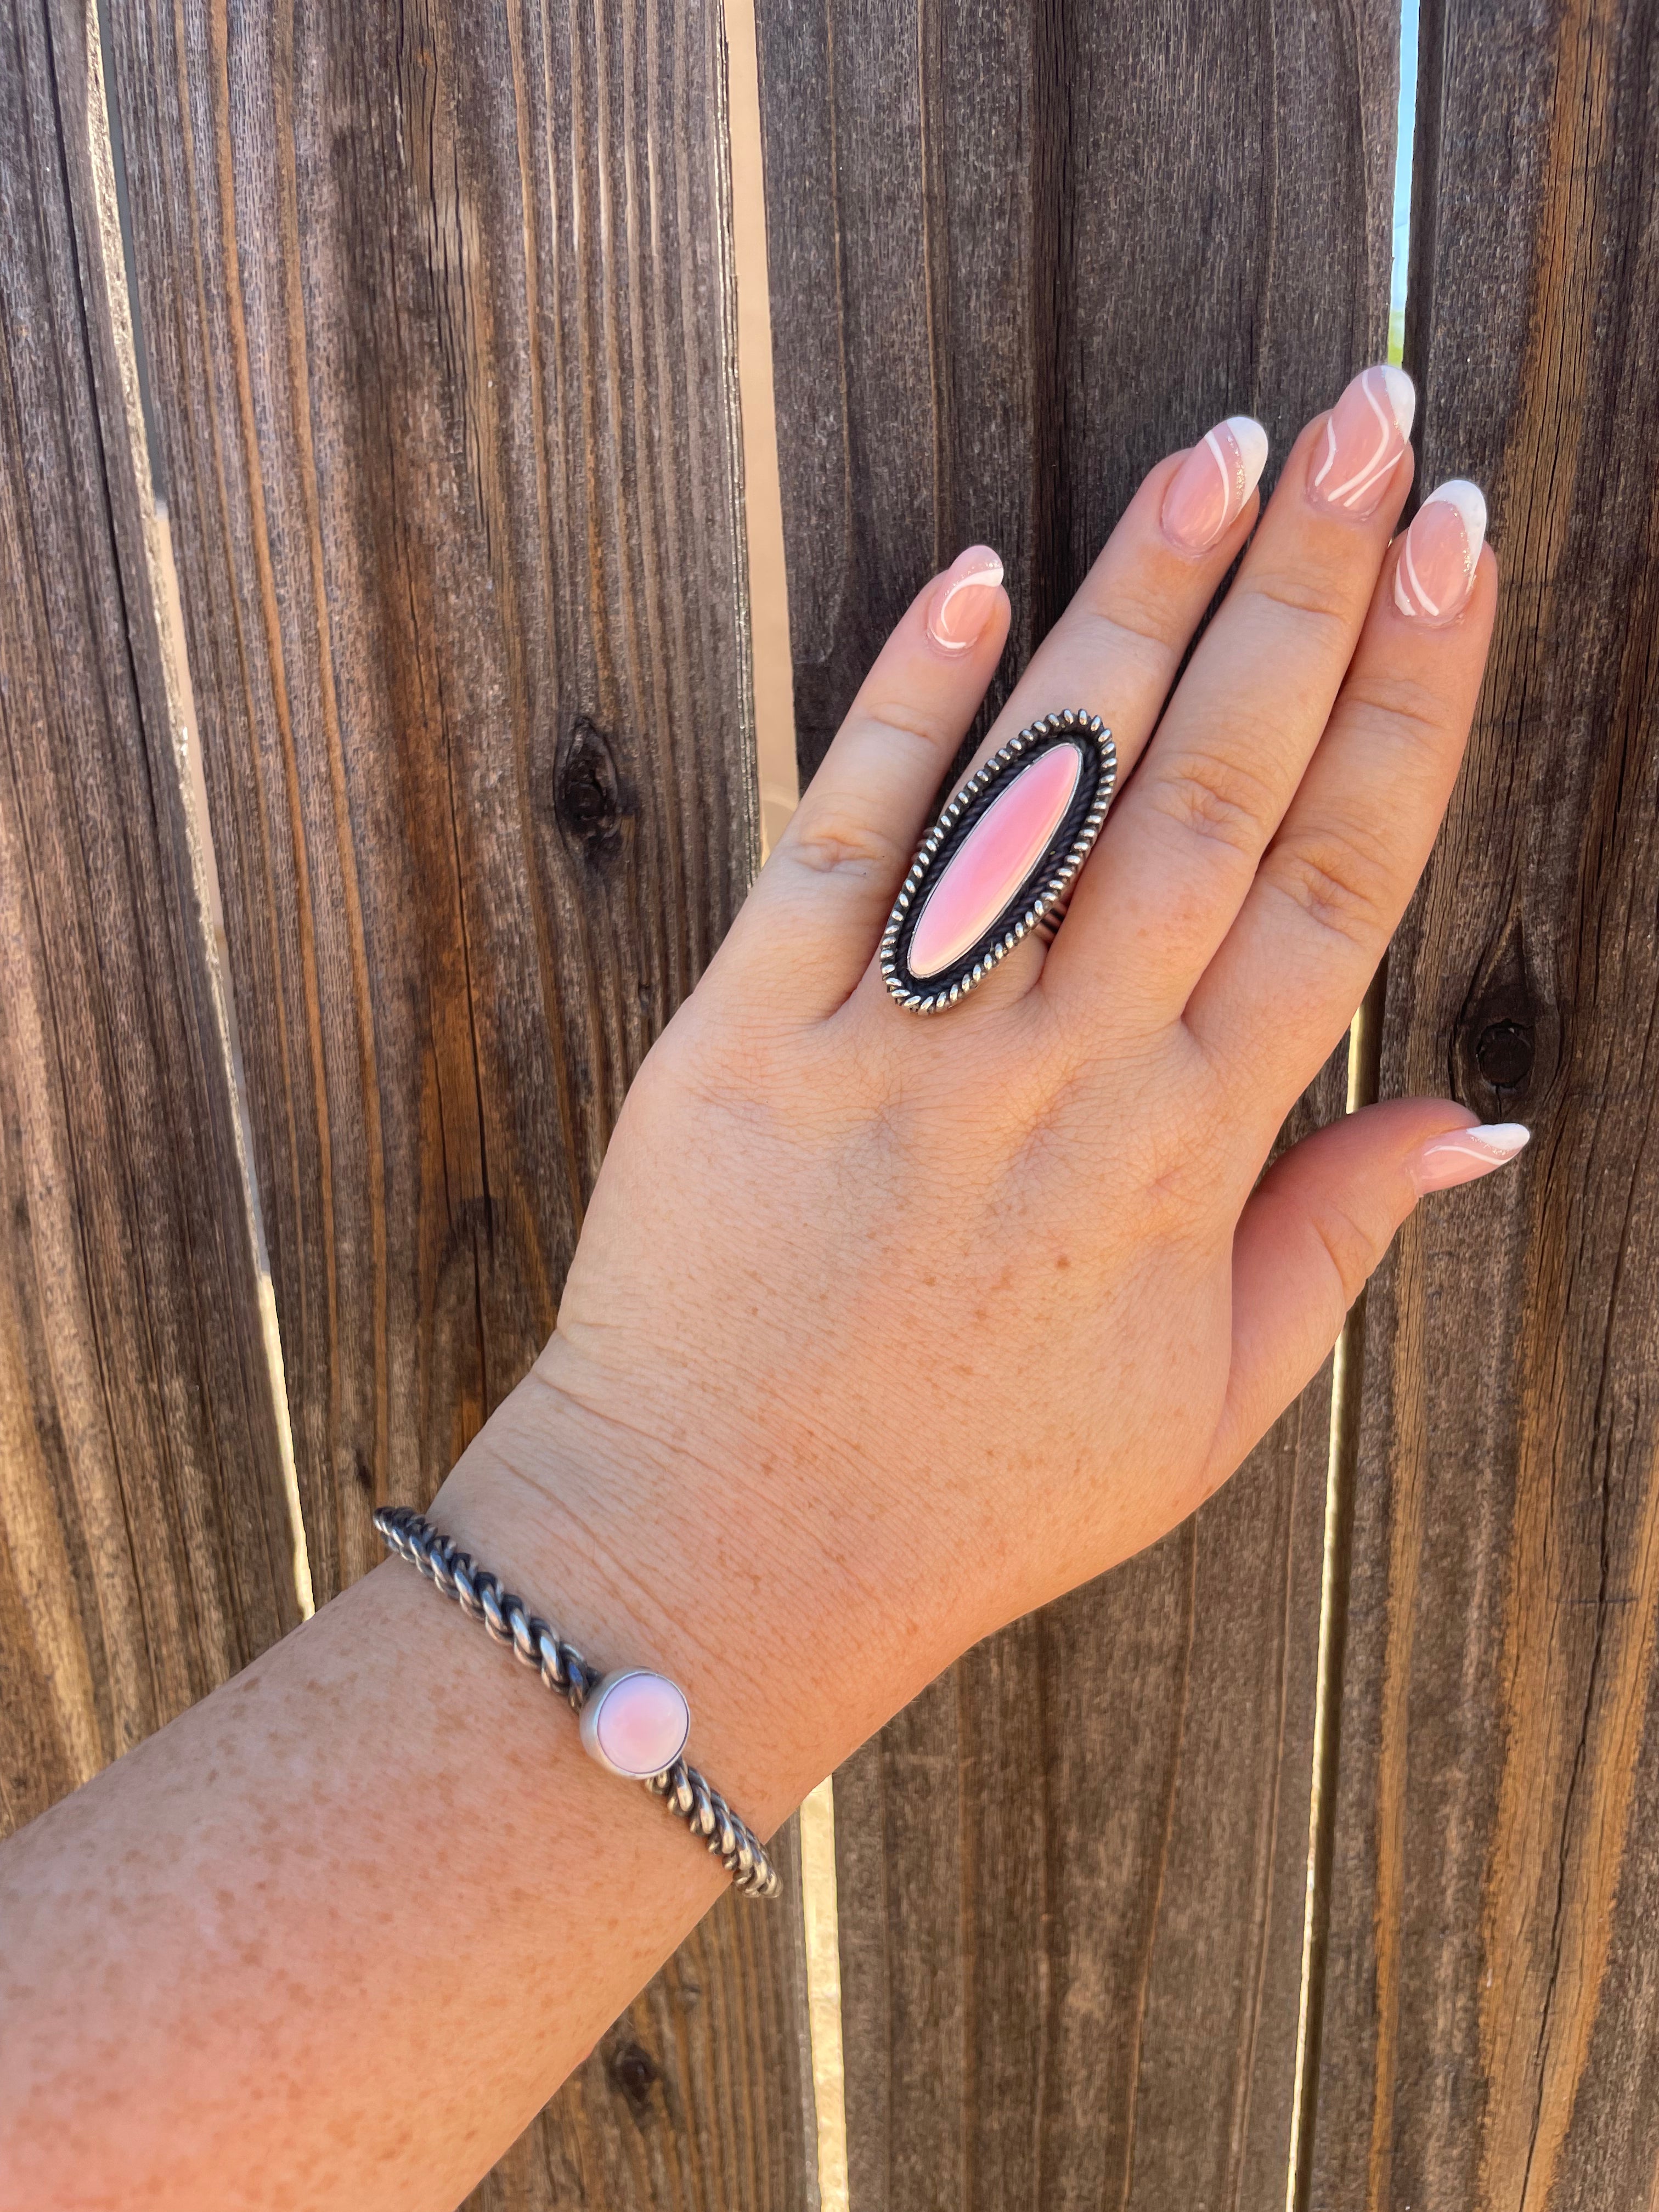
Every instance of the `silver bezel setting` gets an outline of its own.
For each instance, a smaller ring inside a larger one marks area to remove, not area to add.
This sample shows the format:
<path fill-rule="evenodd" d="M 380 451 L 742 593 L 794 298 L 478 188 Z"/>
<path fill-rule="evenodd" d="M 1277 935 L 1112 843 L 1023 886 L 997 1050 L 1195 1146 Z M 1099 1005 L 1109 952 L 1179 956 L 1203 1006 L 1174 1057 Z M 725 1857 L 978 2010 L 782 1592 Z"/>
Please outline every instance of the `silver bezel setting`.
<path fill-rule="evenodd" d="M 1061 907 L 1103 823 L 1116 784 L 1116 754 L 1111 734 L 1098 715 L 1068 708 L 1028 725 L 986 760 L 955 793 L 921 842 L 884 930 L 878 955 L 884 980 L 895 1001 L 907 1012 L 927 1016 L 957 1004 L 983 981 L 1020 941 Z M 947 859 L 964 817 L 1012 765 L 1063 738 L 1092 738 L 1098 754 L 1097 781 L 1085 813 L 1066 851 L 1035 883 L 1029 880 L 988 932 L 994 940 L 965 970 L 953 972 L 949 982 L 931 992 L 918 991 L 899 973 L 898 946 L 906 923 L 925 894 L 928 878 L 942 858 Z"/>
<path fill-rule="evenodd" d="M 684 1753 L 691 1723 L 688 1699 L 678 1684 L 652 1669 L 629 1667 L 604 1675 L 590 1692 L 580 1716 L 580 1734 L 583 1747 L 597 1764 L 622 1778 L 649 1783 L 659 1774 L 666 1774 Z M 639 1678 L 662 1683 L 678 1697 L 683 1718 L 680 1737 L 672 1756 L 648 1771 L 639 1771 L 617 1764 L 605 1753 L 599 1733 L 604 1708 L 611 1693 L 623 1684 Z"/>

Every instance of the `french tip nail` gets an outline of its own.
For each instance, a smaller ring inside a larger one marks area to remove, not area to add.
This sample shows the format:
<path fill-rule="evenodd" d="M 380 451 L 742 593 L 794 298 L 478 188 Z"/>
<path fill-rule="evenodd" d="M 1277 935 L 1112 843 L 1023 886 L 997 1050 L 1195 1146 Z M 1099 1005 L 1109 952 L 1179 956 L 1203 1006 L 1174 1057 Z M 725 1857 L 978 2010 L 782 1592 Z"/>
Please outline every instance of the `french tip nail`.
<path fill-rule="evenodd" d="M 1490 1158 L 1493 1165 L 1504 1164 L 1516 1157 L 1530 1141 L 1531 1133 L 1528 1126 L 1518 1123 L 1476 1125 L 1457 1134 L 1476 1152 Z"/>
<path fill-rule="evenodd" d="M 1486 503 L 1478 486 L 1466 479 L 1452 479 L 1440 484 L 1425 498 L 1406 533 L 1395 570 L 1393 596 L 1396 609 L 1406 617 L 1434 623 L 1448 623 L 1464 609 L 1473 591 L 1487 522 Z"/>
<path fill-rule="evenodd" d="M 1382 363 L 1379 368 L 1389 405 L 1402 438 L 1409 438 L 1414 420 L 1417 396 L 1414 383 L 1407 373 L 1396 363 Z"/>
<path fill-rule="evenodd" d="M 1259 482 L 1270 450 L 1270 440 L 1265 427 L 1255 418 L 1243 415 L 1226 418 L 1226 427 L 1231 433 L 1238 450 L 1246 483 L 1245 498 Z"/>
<path fill-rule="evenodd" d="M 989 619 L 994 604 L 993 593 L 1004 580 L 1004 565 L 1000 556 L 990 546 L 975 545 L 964 550 L 939 580 L 928 609 L 925 627 L 935 643 L 951 653 L 960 653 L 978 640 Z"/>
<path fill-rule="evenodd" d="M 1463 1184 L 1489 1174 L 1514 1160 L 1530 1141 L 1531 1132 L 1526 1125 L 1513 1123 L 1476 1125 L 1443 1132 L 1422 1142 L 1409 1158 L 1408 1168 L 1413 1184 L 1420 1195 Z"/>
<path fill-rule="evenodd" d="M 1425 507 L 1438 501 L 1451 505 L 1459 514 L 1469 538 L 1472 552 L 1477 553 L 1484 541 L 1489 515 L 1485 497 L 1479 486 L 1468 479 L 1450 479 L 1436 488 L 1424 502 Z"/>

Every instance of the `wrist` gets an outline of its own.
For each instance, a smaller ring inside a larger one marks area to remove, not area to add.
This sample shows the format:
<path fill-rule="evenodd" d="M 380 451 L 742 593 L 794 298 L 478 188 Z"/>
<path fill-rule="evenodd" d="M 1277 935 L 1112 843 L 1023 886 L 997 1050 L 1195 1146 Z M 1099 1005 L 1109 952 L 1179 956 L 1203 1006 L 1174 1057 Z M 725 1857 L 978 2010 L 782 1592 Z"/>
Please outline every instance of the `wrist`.
<path fill-rule="evenodd" d="M 769 1835 L 809 1790 L 956 1655 L 956 1644 L 909 1605 L 878 1544 L 839 1530 L 854 1558 L 836 1556 L 837 1474 L 683 1391 L 627 1388 L 596 1373 L 557 1338 L 464 1455 L 429 1509 L 434 1522 L 497 1573 L 601 1669 L 641 1666 L 668 1675 L 686 1692 L 693 1719 L 688 1755 L 762 1835 Z"/>

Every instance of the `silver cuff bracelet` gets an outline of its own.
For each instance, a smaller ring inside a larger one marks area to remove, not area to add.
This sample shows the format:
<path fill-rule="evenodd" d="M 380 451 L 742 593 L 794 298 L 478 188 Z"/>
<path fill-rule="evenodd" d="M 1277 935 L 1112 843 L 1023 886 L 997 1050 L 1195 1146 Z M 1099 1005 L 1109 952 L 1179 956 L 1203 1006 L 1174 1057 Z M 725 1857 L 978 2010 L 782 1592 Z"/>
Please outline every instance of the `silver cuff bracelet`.
<path fill-rule="evenodd" d="M 377 1509 L 373 1525 L 389 1549 L 416 1567 L 441 1594 L 453 1600 L 524 1665 L 535 1668 L 548 1689 L 566 1700 L 580 1719 L 582 1744 L 596 1762 L 619 1775 L 642 1782 L 721 1862 L 739 1892 L 767 1899 L 778 1894 L 781 1881 L 762 1843 L 683 1755 L 690 1729 L 690 1710 L 683 1692 L 664 1676 L 637 1668 L 603 1674 L 544 1620 L 412 1508 Z"/>

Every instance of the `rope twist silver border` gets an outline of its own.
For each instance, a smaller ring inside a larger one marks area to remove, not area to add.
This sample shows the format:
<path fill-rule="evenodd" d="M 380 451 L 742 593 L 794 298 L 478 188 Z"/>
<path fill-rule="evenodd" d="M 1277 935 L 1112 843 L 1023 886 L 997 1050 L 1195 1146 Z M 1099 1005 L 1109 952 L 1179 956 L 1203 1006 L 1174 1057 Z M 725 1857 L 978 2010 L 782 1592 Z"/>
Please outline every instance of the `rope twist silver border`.
<path fill-rule="evenodd" d="M 520 1663 L 537 1670 L 544 1685 L 580 1716 L 590 1693 L 602 1678 L 602 1670 L 593 1666 L 550 1624 L 413 1508 L 376 1509 L 373 1524 L 389 1550 L 414 1565 L 441 1595 L 456 1601 L 469 1618 L 482 1624 L 495 1642 L 509 1647 Z M 763 1844 L 701 1773 L 681 1759 L 643 1785 L 720 1860 L 737 1889 L 746 1896 L 770 1899 L 781 1893 L 781 1879 Z"/>

